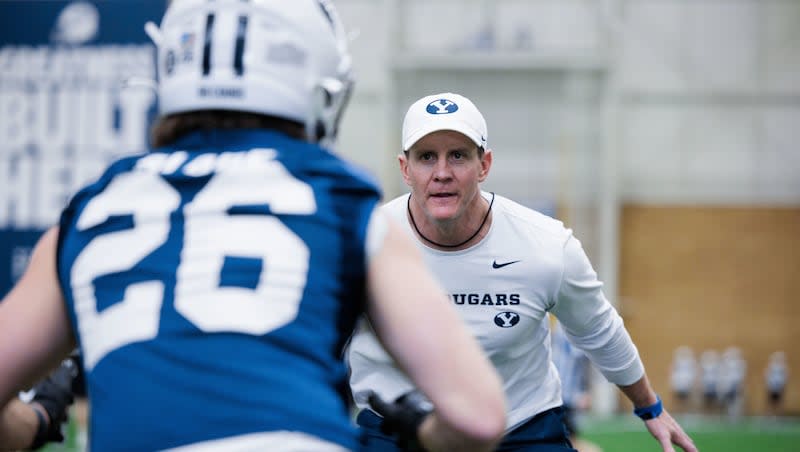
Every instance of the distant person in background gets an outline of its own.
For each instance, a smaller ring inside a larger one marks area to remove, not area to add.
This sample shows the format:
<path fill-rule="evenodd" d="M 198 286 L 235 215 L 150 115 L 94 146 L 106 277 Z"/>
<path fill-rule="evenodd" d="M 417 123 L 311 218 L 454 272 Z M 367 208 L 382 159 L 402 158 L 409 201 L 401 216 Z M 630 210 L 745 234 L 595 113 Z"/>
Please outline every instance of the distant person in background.
<path fill-rule="evenodd" d="M 680 408 L 686 411 L 689 407 L 692 391 L 695 385 L 696 373 L 696 362 L 694 353 L 690 347 L 686 346 L 681 346 L 675 349 L 671 370 L 670 381 L 673 392 Z"/>
<path fill-rule="evenodd" d="M 765 383 L 767 390 L 767 405 L 769 414 L 775 416 L 781 414 L 784 395 L 788 378 L 788 368 L 784 351 L 776 351 L 770 355 L 767 366 L 765 370 Z"/>
<path fill-rule="evenodd" d="M 700 359 L 701 375 L 701 383 L 704 406 L 706 410 L 716 410 L 720 405 L 720 358 L 717 351 L 709 349 L 704 351 L 701 355 Z"/>
<path fill-rule="evenodd" d="M 551 339 L 552 355 L 553 362 L 558 370 L 561 385 L 562 397 L 564 404 L 564 419 L 573 447 L 580 452 L 602 452 L 599 447 L 587 440 L 580 437 L 580 414 L 587 412 L 591 407 L 590 385 L 591 381 L 591 363 L 585 353 L 571 344 L 557 320 L 552 323 Z"/>
<path fill-rule="evenodd" d="M 720 367 L 720 394 L 722 405 L 728 417 L 732 419 L 737 419 L 742 415 L 744 396 L 743 392 L 746 373 L 746 363 L 739 348 L 735 347 L 729 347 L 723 351 Z"/>

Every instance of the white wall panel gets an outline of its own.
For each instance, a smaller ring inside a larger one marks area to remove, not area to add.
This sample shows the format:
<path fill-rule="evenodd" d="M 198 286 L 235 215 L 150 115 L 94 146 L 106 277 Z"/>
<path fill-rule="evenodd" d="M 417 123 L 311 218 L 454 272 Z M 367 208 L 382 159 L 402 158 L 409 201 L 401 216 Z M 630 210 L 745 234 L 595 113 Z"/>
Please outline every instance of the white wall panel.
<path fill-rule="evenodd" d="M 529 32 L 533 50 L 549 52 L 557 51 L 566 52 L 598 50 L 603 41 L 597 10 L 599 3 L 593 0 L 530 0 L 504 1 L 494 1 L 498 47 L 504 49 L 514 49 L 518 47 L 517 42 L 525 32 Z"/>
<path fill-rule="evenodd" d="M 387 32 L 388 26 L 387 22 L 388 18 L 385 2 L 370 0 L 341 0 L 336 3 L 338 11 L 351 39 L 349 47 L 353 60 L 354 73 L 356 78 L 358 92 L 367 92 L 386 91 L 387 75 L 394 50 L 389 48 L 390 40 Z"/>
<path fill-rule="evenodd" d="M 386 138 L 389 133 L 387 116 L 385 104 L 378 96 L 359 95 L 352 98 L 349 107 L 346 111 L 342 121 L 338 143 L 338 152 L 342 155 L 352 159 L 378 179 L 383 180 L 391 176 L 388 172 L 388 163 L 397 152 L 389 146 Z"/>
<path fill-rule="evenodd" d="M 751 0 L 695 0 L 687 3 L 685 18 L 687 22 L 683 45 L 687 66 L 686 71 L 691 83 L 705 88 L 719 90 L 746 89 L 754 85 L 757 75 L 760 16 L 758 3 Z"/>
<path fill-rule="evenodd" d="M 632 106 L 625 112 L 620 124 L 623 147 L 620 157 L 623 187 L 635 194 L 643 186 L 655 184 L 674 184 L 680 182 L 683 165 L 683 139 L 684 119 L 681 108 L 646 105 Z M 630 192 L 624 195 L 631 196 Z"/>
<path fill-rule="evenodd" d="M 475 45 L 480 33 L 494 26 L 494 16 L 485 14 L 489 7 L 484 5 L 485 2 L 475 1 L 442 0 L 436 1 L 401 1 L 397 19 L 403 23 L 400 46 L 403 51 L 418 51 L 422 52 L 449 51 L 468 48 Z"/>
<path fill-rule="evenodd" d="M 416 1 L 399 1 L 399 15 L 406 24 L 402 39 L 402 49 L 424 52 L 479 49 L 505 51 L 532 50 L 549 52 L 556 51 L 584 51 L 598 49 L 601 35 L 596 9 L 599 4 L 592 0 L 462 0 Z"/>
<path fill-rule="evenodd" d="M 753 107 L 728 108 L 705 106 L 672 106 L 646 104 L 627 107 L 622 123 L 622 199 L 630 201 L 658 203 L 729 204 L 780 204 L 800 202 L 800 152 L 797 145 L 800 141 L 800 109 L 792 107 L 757 108 Z"/>
<path fill-rule="evenodd" d="M 786 112 L 799 113 L 800 103 L 800 2 L 781 0 L 702 0 L 698 1 L 633 0 L 625 2 L 620 65 L 613 68 L 620 75 L 622 96 L 620 140 L 624 152 L 621 189 L 624 199 L 655 202 L 734 203 L 784 202 L 799 185 L 789 181 L 788 170 L 775 164 L 795 151 L 777 145 L 792 128 L 786 119 L 766 114 L 773 106 L 782 106 Z M 658 152 L 641 152 L 647 147 Z"/>
<path fill-rule="evenodd" d="M 758 160 L 760 168 L 759 177 L 760 186 L 765 195 L 781 200 L 800 203 L 800 108 L 779 107 L 767 109 L 764 115 L 763 148 L 758 151 Z"/>
<path fill-rule="evenodd" d="M 622 28 L 618 29 L 622 38 L 622 56 L 620 76 L 624 87 L 640 90 L 668 92 L 697 91 L 701 89 L 726 90 L 751 88 L 758 79 L 760 12 L 758 3 L 751 0 L 739 0 L 671 1 L 649 0 L 627 2 Z"/>
<path fill-rule="evenodd" d="M 698 186 L 705 186 L 704 181 L 722 184 L 740 184 L 751 188 L 755 179 L 756 144 L 753 112 L 748 109 L 734 109 L 711 106 L 694 107 L 686 110 L 686 119 L 684 148 L 679 151 L 684 154 L 685 168 L 685 181 L 696 182 Z"/>
<path fill-rule="evenodd" d="M 787 91 L 795 93 L 800 92 L 800 1 L 792 0 L 768 1 L 764 6 L 764 23 L 763 32 L 765 37 L 763 46 L 765 79 L 766 85 L 770 90 Z"/>
<path fill-rule="evenodd" d="M 683 61 L 683 38 L 686 28 L 687 3 L 679 1 L 644 0 L 626 2 L 621 24 L 612 24 L 614 32 L 618 38 L 621 49 L 618 71 L 622 87 L 626 89 L 643 89 L 663 91 L 671 91 L 682 89 L 688 82 Z"/>

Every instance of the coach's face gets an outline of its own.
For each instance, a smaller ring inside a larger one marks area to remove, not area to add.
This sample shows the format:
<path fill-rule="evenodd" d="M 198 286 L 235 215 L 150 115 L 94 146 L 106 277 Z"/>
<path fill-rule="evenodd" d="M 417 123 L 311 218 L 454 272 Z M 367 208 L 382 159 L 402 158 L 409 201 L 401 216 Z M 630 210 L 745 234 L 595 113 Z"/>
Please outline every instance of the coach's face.
<path fill-rule="evenodd" d="M 423 137 L 414 144 L 407 153 L 399 156 L 401 170 L 405 183 L 411 188 L 412 202 L 421 208 L 428 221 L 435 222 L 446 222 L 458 220 L 471 209 L 481 210 L 479 184 L 485 180 L 488 175 L 492 160 L 491 151 L 482 152 L 474 142 L 459 132 L 445 130 L 431 133 Z"/>

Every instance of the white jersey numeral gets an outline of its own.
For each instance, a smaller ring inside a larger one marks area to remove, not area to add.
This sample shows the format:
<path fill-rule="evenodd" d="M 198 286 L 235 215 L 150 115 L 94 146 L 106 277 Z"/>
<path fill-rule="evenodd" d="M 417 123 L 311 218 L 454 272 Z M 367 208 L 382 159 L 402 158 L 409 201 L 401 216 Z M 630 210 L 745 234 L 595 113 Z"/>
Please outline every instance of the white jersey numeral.
<path fill-rule="evenodd" d="M 268 204 L 273 214 L 310 214 L 317 211 L 313 191 L 309 185 L 295 178 L 279 162 L 271 161 L 263 169 L 245 175 L 222 172 L 214 175 L 192 201 L 184 206 L 184 237 L 176 276 L 174 305 L 177 311 L 204 332 L 231 332 L 260 335 L 284 326 L 296 317 L 307 279 L 309 256 L 309 249 L 302 239 L 275 217 L 262 215 L 231 215 L 226 212 L 233 206 Z M 134 282 L 126 287 L 122 300 L 99 313 L 95 283 L 99 277 L 129 270 L 141 264 L 143 259 L 167 241 L 171 225 L 170 216 L 180 205 L 180 194 L 156 173 L 135 171 L 118 176 L 102 193 L 91 199 L 77 220 L 77 230 L 83 230 L 99 225 L 113 215 L 133 215 L 133 228 L 105 233 L 93 238 L 76 258 L 71 273 L 76 312 L 86 368 L 91 369 L 108 353 L 127 344 L 154 339 L 158 333 L 165 288 L 163 280 Z M 254 287 L 220 286 L 221 273 L 226 256 L 260 259 L 263 267 Z M 147 203 L 130 204 L 130 193 L 142 194 Z M 241 183 L 244 176 L 256 183 Z"/>
<path fill-rule="evenodd" d="M 216 175 L 185 209 L 186 216 L 185 241 L 177 274 L 175 309 L 205 332 L 229 331 L 261 335 L 285 325 L 295 318 L 308 273 L 309 250 L 306 244 L 277 218 L 269 216 L 241 215 L 219 215 L 230 207 L 229 200 L 236 200 L 236 204 L 269 204 L 274 213 L 311 213 L 316 209 L 311 187 L 296 179 L 283 169 L 283 174 L 272 174 L 260 184 L 238 184 L 233 179 L 241 176 L 223 173 Z M 209 279 L 208 275 L 219 276 L 225 255 L 262 259 L 263 269 L 255 289 L 236 287 L 219 287 L 219 279 Z M 294 204 L 283 203 L 286 199 L 298 202 Z M 275 183 L 277 176 L 283 180 L 281 184 Z"/>

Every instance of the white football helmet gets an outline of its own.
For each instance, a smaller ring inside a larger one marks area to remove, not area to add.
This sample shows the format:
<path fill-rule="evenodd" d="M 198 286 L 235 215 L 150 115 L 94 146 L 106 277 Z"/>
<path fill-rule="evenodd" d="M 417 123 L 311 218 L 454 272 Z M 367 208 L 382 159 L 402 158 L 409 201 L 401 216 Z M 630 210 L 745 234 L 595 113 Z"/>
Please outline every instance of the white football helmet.
<path fill-rule="evenodd" d="M 280 117 L 304 124 L 310 141 L 333 145 L 340 117 L 352 89 L 351 60 L 343 27 L 333 6 L 325 0 L 172 0 L 163 18 L 160 29 L 151 23 L 144 27 L 158 48 L 158 92 L 160 113 L 164 115 L 199 110 L 217 109 L 250 112 Z"/>

